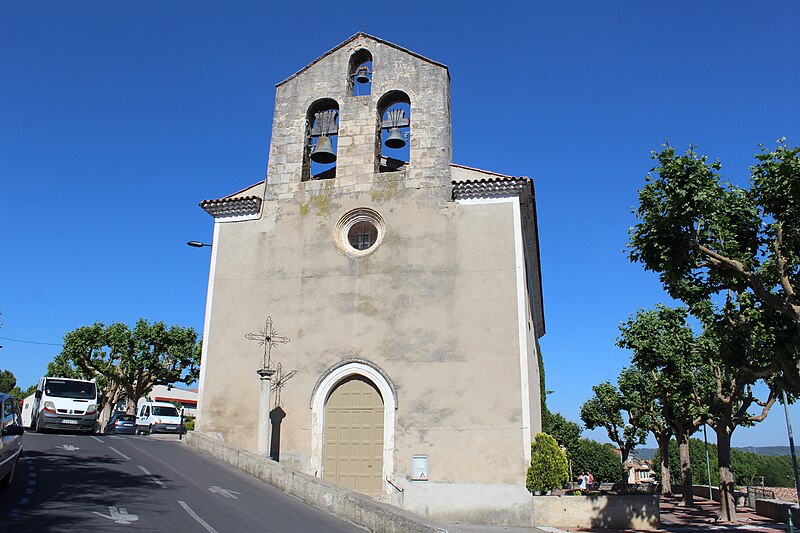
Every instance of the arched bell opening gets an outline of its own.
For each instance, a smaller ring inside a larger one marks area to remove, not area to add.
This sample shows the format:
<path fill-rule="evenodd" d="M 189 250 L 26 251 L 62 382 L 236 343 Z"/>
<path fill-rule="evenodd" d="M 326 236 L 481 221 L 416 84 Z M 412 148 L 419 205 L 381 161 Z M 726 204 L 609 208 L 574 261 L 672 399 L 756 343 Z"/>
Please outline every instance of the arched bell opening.
<path fill-rule="evenodd" d="M 348 72 L 348 94 L 352 96 L 362 96 L 371 94 L 373 67 L 372 55 L 367 49 L 360 49 L 353 53 L 350 58 Z"/>
<path fill-rule="evenodd" d="M 327 98 L 314 102 L 309 108 L 306 118 L 306 127 L 303 162 L 303 181 L 335 178 L 338 140 L 339 106 L 335 100 Z"/>
<path fill-rule="evenodd" d="M 391 91 L 383 96 L 378 103 L 378 125 L 376 138 L 377 158 L 378 172 L 389 172 L 401 170 L 410 162 L 410 99 L 407 94 L 401 91 Z"/>

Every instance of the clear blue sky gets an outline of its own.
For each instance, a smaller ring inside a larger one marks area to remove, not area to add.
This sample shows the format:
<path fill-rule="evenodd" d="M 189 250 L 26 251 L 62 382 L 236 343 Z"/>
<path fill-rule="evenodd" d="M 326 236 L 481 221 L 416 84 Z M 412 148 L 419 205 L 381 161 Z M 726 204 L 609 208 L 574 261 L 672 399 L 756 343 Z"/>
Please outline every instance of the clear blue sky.
<path fill-rule="evenodd" d="M 200 200 L 223 196 L 264 178 L 276 84 L 358 31 L 374 34 L 448 65 L 452 76 L 453 162 L 536 180 L 547 333 L 542 340 L 551 408 L 577 420 L 579 407 L 599 381 L 615 378 L 630 356 L 614 346 L 618 323 L 638 308 L 666 301 L 655 276 L 628 262 L 624 250 L 637 193 L 651 164 L 649 154 L 668 138 L 680 150 L 695 142 L 701 152 L 722 160 L 724 174 L 744 185 L 758 143 L 772 144 L 781 136 L 800 144 L 800 40 L 797 36 L 798 2 L 461 2 L 343 3 L 320 2 L 0 2 L 0 193 L 4 210 L 0 233 L 0 336 L 58 344 L 66 331 L 98 321 L 133 323 L 139 316 L 202 329 L 209 259 L 208 249 L 187 248 L 186 240 L 211 240 L 212 218 L 196 206 Z M 31 385 L 60 348 L 0 339 L 0 368 L 13 370 L 21 386 Z M 786 435 L 782 409 L 775 409 L 765 424 L 734 433 L 734 445 L 785 445 Z M 793 422 L 800 433 L 800 409 L 793 407 Z"/>

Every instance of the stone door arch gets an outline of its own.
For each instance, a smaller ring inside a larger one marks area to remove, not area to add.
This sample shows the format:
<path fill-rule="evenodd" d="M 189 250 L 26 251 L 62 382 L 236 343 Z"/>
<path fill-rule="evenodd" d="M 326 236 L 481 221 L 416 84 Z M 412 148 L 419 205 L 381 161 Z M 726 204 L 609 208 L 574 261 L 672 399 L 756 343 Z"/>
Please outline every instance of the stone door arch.
<path fill-rule="evenodd" d="M 377 496 L 387 492 L 387 480 L 393 477 L 395 412 L 397 404 L 394 388 L 379 369 L 365 361 L 359 360 L 341 363 L 330 369 L 321 377 L 316 386 L 311 400 L 312 418 L 312 464 L 313 474 L 324 479 L 330 479 L 326 469 L 333 457 L 326 456 L 326 441 L 330 435 L 326 435 L 328 426 L 341 428 L 341 411 L 358 411 L 354 402 L 368 401 L 372 405 L 371 420 L 373 435 L 376 430 L 382 431 L 382 449 L 382 462 L 374 458 L 371 469 L 380 468 L 380 480 L 376 475 L 372 476 L 372 485 L 365 490 L 340 481 L 330 480 L 335 483 Z M 337 421 L 327 419 L 330 398 L 334 400 L 330 405 L 336 410 Z M 354 415 L 361 418 L 360 425 L 364 422 L 364 418 L 369 416 L 365 413 Z M 375 422 L 375 416 L 382 416 L 382 426 Z M 377 452 L 374 446 L 371 451 L 373 458 Z M 345 426 L 353 421 L 352 416 Z M 382 414 L 378 409 L 382 403 Z M 341 470 L 333 475 L 340 476 Z M 350 450 L 344 454 L 353 455 Z M 347 400 L 341 397 L 348 396 Z"/>

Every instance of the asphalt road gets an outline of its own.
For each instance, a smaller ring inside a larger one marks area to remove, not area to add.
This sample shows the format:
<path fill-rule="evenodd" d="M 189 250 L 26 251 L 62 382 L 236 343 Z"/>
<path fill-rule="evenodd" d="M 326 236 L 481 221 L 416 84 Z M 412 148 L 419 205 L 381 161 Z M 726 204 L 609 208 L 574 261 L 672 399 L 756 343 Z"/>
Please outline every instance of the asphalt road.
<path fill-rule="evenodd" d="M 24 452 L 11 487 L 0 493 L 0 531 L 29 532 L 73 532 L 81 529 L 99 532 L 137 531 L 200 532 L 281 532 L 354 532 L 362 529 L 329 513 L 310 506 L 248 475 L 197 452 L 179 442 L 176 436 L 89 436 L 65 434 L 38 434 L 26 431 L 23 442 Z"/>

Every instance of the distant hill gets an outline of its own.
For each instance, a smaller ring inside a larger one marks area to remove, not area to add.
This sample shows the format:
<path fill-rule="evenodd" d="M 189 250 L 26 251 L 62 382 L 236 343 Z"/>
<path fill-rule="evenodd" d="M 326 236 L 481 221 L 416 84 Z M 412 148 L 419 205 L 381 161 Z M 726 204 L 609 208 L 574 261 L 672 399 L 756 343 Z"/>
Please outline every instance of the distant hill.
<path fill-rule="evenodd" d="M 746 447 L 736 447 L 734 448 L 746 452 L 754 453 L 765 456 L 785 456 L 790 455 L 790 450 L 789 446 L 765 446 L 761 447 L 750 446 Z M 652 460 L 658 450 L 657 448 L 635 448 L 635 458 L 646 460 Z M 795 451 L 800 455 L 797 446 L 795 446 Z"/>

